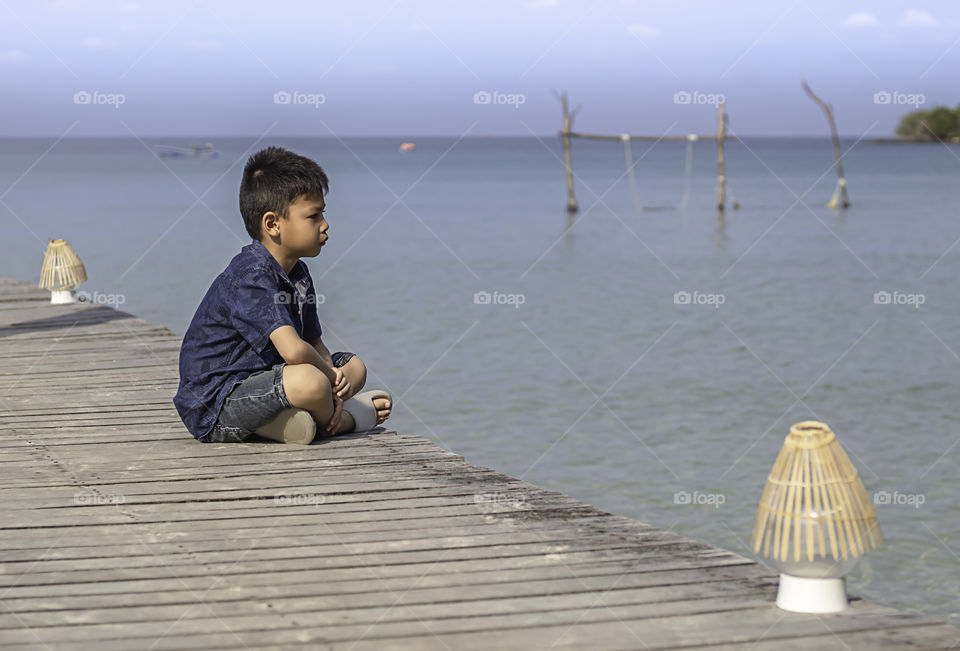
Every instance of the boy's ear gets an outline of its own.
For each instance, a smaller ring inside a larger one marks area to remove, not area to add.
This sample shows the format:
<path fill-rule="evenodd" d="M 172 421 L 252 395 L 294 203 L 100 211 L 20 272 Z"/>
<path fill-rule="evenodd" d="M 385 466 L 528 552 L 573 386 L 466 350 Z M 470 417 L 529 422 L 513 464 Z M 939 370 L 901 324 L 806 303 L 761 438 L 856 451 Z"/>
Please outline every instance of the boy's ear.
<path fill-rule="evenodd" d="M 280 218 L 274 211 L 269 211 L 263 214 L 261 222 L 262 235 L 268 235 L 275 236 L 279 234 L 279 229 L 278 225 Z"/>

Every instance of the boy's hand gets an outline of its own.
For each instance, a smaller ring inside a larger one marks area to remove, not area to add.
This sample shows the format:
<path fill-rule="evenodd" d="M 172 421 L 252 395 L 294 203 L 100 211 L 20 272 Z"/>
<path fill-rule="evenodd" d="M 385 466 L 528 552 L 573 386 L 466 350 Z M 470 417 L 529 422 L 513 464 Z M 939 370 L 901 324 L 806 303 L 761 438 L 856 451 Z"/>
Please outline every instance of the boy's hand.
<path fill-rule="evenodd" d="M 328 436 L 334 436 L 342 417 L 342 412 L 343 400 L 336 394 L 333 395 L 334 407 L 334 412 L 328 424 L 326 425 L 325 430 Z"/>
<path fill-rule="evenodd" d="M 351 388 L 350 382 L 343 373 L 341 369 L 337 367 L 333 368 L 335 374 L 334 393 L 342 400 L 346 399 L 350 392 Z"/>

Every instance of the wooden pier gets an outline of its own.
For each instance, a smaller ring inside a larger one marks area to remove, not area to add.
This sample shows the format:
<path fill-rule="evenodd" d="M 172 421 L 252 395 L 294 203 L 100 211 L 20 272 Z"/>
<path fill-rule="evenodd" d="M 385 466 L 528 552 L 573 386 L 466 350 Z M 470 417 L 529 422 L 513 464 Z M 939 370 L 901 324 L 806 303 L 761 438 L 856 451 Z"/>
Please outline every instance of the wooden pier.
<path fill-rule="evenodd" d="M 179 339 L 167 329 L 101 305 L 51 306 L 47 292 L 0 277 L 0 647 L 5 650 L 232 649 L 632 649 L 697 648 L 784 651 L 792 649 L 960 648 L 960 631 L 939 621 L 857 599 L 842 616 L 791 615 L 774 607 L 778 577 L 752 560 L 627 518 L 611 515 L 572 498 L 469 463 L 425 439 L 382 429 L 297 447 L 271 443 L 205 445 L 195 442 L 180 422 L 171 401 L 177 387 Z"/>

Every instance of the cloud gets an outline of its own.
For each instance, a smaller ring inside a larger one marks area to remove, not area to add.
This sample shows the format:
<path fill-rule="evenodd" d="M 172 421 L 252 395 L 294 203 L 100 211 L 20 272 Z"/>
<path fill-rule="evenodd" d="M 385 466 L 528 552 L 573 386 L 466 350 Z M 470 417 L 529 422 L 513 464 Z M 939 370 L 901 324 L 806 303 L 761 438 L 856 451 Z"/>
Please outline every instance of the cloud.
<path fill-rule="evenodd" d="M 122 13 L 129 14 L 136 14 L 142 12 L 142 6 L 135 2 L 122 2 L 117 5 L 118 11 Z"/>
<path fill-rule="evenodd" d="M 654 37 L 659 36 L 660 32 L 655 28 L 645 24 L 639 23 L 633 23 L 628 26 L 628 31 L 632 34 L 639 37 Z"/>
<path fill-rule="evenodd" d="M 92 36 L 84 38 L 81 42 L 81 46 L 85 48 L 94 49 L 111 49 L 118 46 L 115 42 L 106 40 L 99 37 Z"/>
<path fill-rule="evenodd" d="M 932 14 L 925 11 L 913 9 L 908 9 L 903 15 L 900 20 L 899 25 L 907 27 L 935 27 L 939 24 Z"/>
<path fill-rule="evenodd" d="M 10 50 L 0 51 L 0 61 L 21 61 L 29 59 L 29 56 L 21 50 L 14 49 Z"/>
<path fill-rule="evenodd" d="M 842 23 L 843 27 L 852 28 L 860 28 L 873 27 L 877 26 L 879 22 L 876 16 L 870 13 L 858 12 L 848 16 Z"/>

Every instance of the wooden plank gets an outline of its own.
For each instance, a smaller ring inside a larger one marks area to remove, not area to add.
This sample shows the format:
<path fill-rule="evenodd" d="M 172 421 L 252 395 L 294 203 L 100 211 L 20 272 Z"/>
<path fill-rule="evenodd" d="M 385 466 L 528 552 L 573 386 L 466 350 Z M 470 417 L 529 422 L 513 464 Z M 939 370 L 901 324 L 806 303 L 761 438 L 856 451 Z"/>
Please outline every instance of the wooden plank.
<path fill-rule="evenodd" d="M 459 617 L 480 617 L 567 610 L 581 610 L 593 599 L 599 609 L 617 606 L 642 606 L 669 601 L 694 600 L 714 600 L 730 597 L 776 598 L 776 578 L 743 579 L 675 584 L 666 586 L 632 587 L 609 577 L 592 588 L 577 580 L 554 581 L 547 588 L 536 582 L 516 582 L 473 586 L 466 600 L 461 587 L 419 589 L 411 582 L 403 596 L 403 608 L 396 609 L 397 591 L 384 589 L 374 592 L 270 597 L 272 608 L 287 614 L 316 614 L 316 623 L 327 622 L 332 625 L 387 623 L 407 621 L 414 617 L 422 619 L 441 619 L 450 612 L 446 602 L 457 601 Z M 146 626 L 162 622 L 183 624 L 178 633 L 209 632 L 211 617 L 238 622 L 249 617 L 263 617 L 263 595 L 246 600 L 237 599 L 227 602 L 205 600 L 203 608 L 196 608 L 196 598 L 185 603 L 166 605 L 149 604 L 120 607 L 89 607 L 76 611 L 0 613 L 0 630 L 18 629 L 25 625 L 35 629 L 58 629 L 63 641 L 69 640 L 76 629 L 65 630 L 64 623 L 80 623 L 81 636 L 94 631 L 99 635 L 119 624 L 142 623 Z M 271 623 L 263 620 L 258 626 Z"/>
<path fill-rule="evenodd" d="M 390 520 L 374 523 L 369 522 L 294 526 L 272 526 L 268 528 L 230 528 L 230 539 L 225 541 L 219 531 L 163 533 L 144 532 L 139 534 L 122 532 L 110 536 L 110 545 L 105 547 L 103 538 L 82 534 L 65 541 L 54 548 L 18 547 L 11 545 L 0 551 L 0 562 L 46 562 L 56 560 L 103 558 L 122 556 L 159 555 L 175 553 L 247 548 L 250 541 L 269 540 L 307 541 L 318 544 L 363 542 L 428 540 L 450 537 L 450 530 L 427 517 L 405 520 Z M 483 540 L 490 536 L 518 532 L 521 539 L 531 533 L 541 541 L 577 538 L 581 536 L 596 536 L 600 532 L 583 529 L 583 522 L 573 526 L 568 520 L 560 519 L 519 524 L 504 520 L 487 521 L 463 516 L 448 519 L 459 524 L 455 536 L 459 539 Z M 149 551 L 143 548 L 145 538 L 149 539 Z M 649 532 L 663 533 L 651 527 Z"/>
<path fill-rule="evenodd" d="M 218 450 L 221 454 L 212 454 L 206 460 L 205 468 L 231 467 L 236 465 L 262 467 L 264 463 L 276 464 L 308 460 L 313 457 L 327 459 L 354 456 L 372 455 L 377 456 L 392 453 L 413 453 L 433 451 L 438 449 L 428 442 L 416 441 L 400 441 L 384 445 L 360 445 L 348 447 L 326 446 L 322 441 L 309 446 L 313 454 L 305 451 L 289 450 L 293 446 L 270 445 L 271 450 L 257 454 L 227 454 L 230 450 Z M 119 455 L 111 461 L 89 454 L 91 446 L 76 446 L 67 454 L 63 454 L 60 459 L 74 470 L 82 473 L 124 471 L 144 471 L 146 475 L 161 470 L 183 469 L 183 459 L 167 458 L 150 459 L 150 449 L 129 452 L 125 455 Z M 12 464 L 7 467 L 13 472 L 23 464 Z M 191 459 L 200 459 L 200 456 L 190 456 Z M 210 444 L 202 444 L 205 448 Z M 440 452 L 449 455 L 453 453 Z"/>
<path fill-rule="evenodd" d="M 960 648 L 960 635 L 956 628 L 942 624 L 924 624 L 895 628 L 884 628 L 849 632 L 825 630 L 821 635 L 817 636 L 818 649 L 826 651 L 849 651 L 856 649 L 875 651 L 886 649 L 915 649 L 951 651 Z M 780 637 L 775 633 L 750 644 L 751 651 L 802 651 L 811 648 L 811 641 L 807 636 L 786 638 Z M 711 644 L 697 648 L 710 651 L 742 651 L 743 645 L 723 644 L 719 645 Z"/>
<path fill-rule="evenodd" d="M 437 521 L 424 521 L 423 510 L 399 509 L 376 512 L 368 510 L 330 512 L 320 522 L 314 513 L 283 512 L 265 524 L 262 518 L 239 517 L 226 520 L 195 520 L 188 529 L 171 522 L 153 523 L 131 522 L 122 527 L 106 524 L 83 524 L 44 528 L 44 537 L 57 542 L 101 546 L 115 540 L 121 542 L 157 542 L 167 540 L 192 540 L 188 531 L 199 539 L 212 536 L 222 539 L 227 535 L 238 540 L 261 537 L 265 531 L 272 535 L 297 535 L 307 527 L 320 526 L 323 532 L 334 533 L 363 532 L 378 524 L 381 531 L 419 530 L 429 526 L 436 526 Z M 594 511 L 575 507 L 553 509 L 549 518 L 530 519 L 529 514 L 507 506 L 499 510 L 478 510 L 456 505 L 436 507 L 430 510 L 431 516 L 461 526 L 485 524 L 503 526 L 519 524 L 525 529 L 554 522 L 578 531 L 581 526 L 590 526 L 583 520 L 597 517 Z M 2 535 L 12 550 L 29 549 L 43 558 L 52 551 L 50 543 L 40 548 L 36 545 L 37 531 L 32 528 L 5 530 Z M 608 525 L 613 533 L 636 533 L 641 532 Z M 673 534 L 660 532 L 666 540 Z"/>
<path fill-rule="evenodd" d="M 201 556 L 192 564 L 170 565 L 158 563 L 137 567 L 46 572 L 31 570 L 28 576 L 22 574 L 0 575 L 0 588 L 33 586 L 49 586 L 77 583 L 129 581 L 204 576 L 217 576 L 228 580 L 249 573 L 271 573 L 279 585 L 289 575 L 311 570 L 325 571 L 346 570 L 348 575 L 367 576 L 368 568 L 377 567 L 377 574 L 399 570 L 404 573 L 422 574 L 428 570 L 449 575 L 453 585 L 457 575 L 466 571 L 488 570 L 498 567 L 505 571 L 518 567 L 541 567 L 547 564 L 561 564 L 591 561 L 623 561 L 643 564 L 645 568 L 663 570 L 710 562 L 716 565 L 743 565 L 743 558 L 706 551 L 681 553 L 676 547 L 639 552 L 635 548 L 599 543 L 570 552 L 565 545 L 522 544 L 492 548 L 456 548 L 439 553 L 435 550 L 403 552 L 383 552 L 358 555 L 350 554 L 350 546 L 342 546 L 344 555 L 327 557 L 301 555 L 295 559 L 260 561 L 254 552 L 228 562 L 209 562 Z"/>
<path fill-rule="evenodd" d="M 555 565 L 538 568 L 518 568 L 508 572 L 488 571 L 462 573 L 457 591 L 471 586 L 470 596 L 476 598 L 504 593 L 508 596 L 551 594 L 636 588 L 661 588 L 678 585 L 761 579 L 771 582 L 775 579 L 757 566 L 711 566 L 652 572 L 642 568 L 627 571 L 615 564 L 570 566 Z M 438 602 L 441 591 L 450 589 L 449 576 L 441 573 L 429 573 L 414 577 L 386 577 L 374 576 L 360 579 L 312 581 L 294 577 L 297 581 L 282 584 L 255 585 L 246 581 L 241 585 L 233 583 L 227 588 L 218 590 L 215 586 L 205 593 L 204 603 L 247 601 L 318 596 L 336 597 L 348 594 L 382 593 L 403 590 L 417 591 L 420 603 Z M 87 608 L 118 608 L 186 604 L 195 604 L 197 587 L 180 586 L 164 590 L 147 590 L 89 594 L 75 594 L 60 592 L 46 596 L 6 598 L 3 603 L 10 613 L 54 613 L 65 610 L 83 610 Z"/>
<path fill-rule="evenodd" d="M 538 531 L 513 531 L 485 535 L 367 541 L 349 543 L 335 535 L 320 538 L 316 543 L 300 538 L 278 537 L 275 544 L 269 539 L 254 539 L 239 545 L 224 543 L 225 549 L 202 550 L 198 552 L 187 550 L 165 553 L 141 544 L 128 547 L 135 553 L 128 556 L 117 555 L 100 558 L 77 558 L 61 560 L 31 560 L 8 564 L 10 573 L 16 574 L 26 568 L 31 568 L 31 578 L 42 579 L 48 574 L 59 574 L 67 583 L 75 578 L 81 582 L 94 575 L 97 580 L 108 580 L 107 576 L 129 577 L 123 571 L 137 571 L 139 576 L 169 576 L 169 572 L 197 572 L 203 566 L 215 563 L 228 567 L 253 556 L 257 562 L 274 561 L 280 571 L 297 567 L 282 564 L 292 557 L 302 560 L 304 570 L 312 565 L 343 563 L 342 552 L 347 545 L 352 555 L 348 567 L 375 557 L 385 559 L 381 564 L 388 565 L 428 562 L 431 557 L 449 561 L 580 553 L 588 551 L 614 552 L 626 548 L 601 534 L 577 538 L 568 532 L 550 536 Z M 681 554 L 690 559 L 716 559 L 708 550 L 691 550 L 690 544 L 658 540 L 652 535 L 642 547 L 648 568 L 658 560 L 669 561 Z M 439 564 L 434 570 L 441 574 L 444 566 Z M 642 546 L 634 545 L 635 552 Z"/>
<path fill-rule="evenodd" d="M 21 631 L 10 643 L 77 643 L 94 640 L 103 651 L 123 648 L 118 642 L 140 639 L 155 642 L 154 649 L 206 648 L 239 644 L 259 648 L 269 645 L 307 643 L 314 645 L 336 643 L 360 649 L 409 648 L 487 649 L 496 648 L 606 648 L 607 641 L 619 640 L 622 645 L 629 637 L 635 648 L 672 648 L 719 641 L 746 644 L 772 631 L 781 636 L 806 637 L 805 632 L 817 626 L 817 633 L 866 630 L 896 625 L 908 617 L 886 609 L 867 609 L 838 618 L 780 614 L 767 606 L 768 595 L 760 593 L 681 601 L 661 601 L 653 604 L 603 605 L 588 596 L 578 608 L 472 617 L 451 616 L 439 618 L 421 617 L 417 605 L 406 605 L 399 593 L 391 610 L 407 612 L 407 620 L 380 622 L 376 624 L 327 621 L 325 611 L 282 617 L 272 614 L 255 617 L 188 619 L 171 622 L 142 622 L 116 625 L 70 626 L 77 635 L 64 641 L 62 627 L 34 628 L 35 637 Z"/>
<path fill-rule="evenodd" d="M 258 648 L 265 643 L 288 642 L 304 639 L 300 633 L 310 632 L 313 644 L 336 642 L 346 643 L 356 639 L 377 639 L 380 633 L 403 636 L 428 634 L 430 630 L 445 634 L 469 632 L 480 621 L 479 617 L 428 619 L 420 615 L 431 611 L 427 608 L 403 604 L 368 610 L 373 615 L 386 615 L 398 609 L 409 619 L 398 621 L 350 621 L 351 611 L 284 613 L 281 618 L 264 608 L 267 614 L 222 617 L 214 615 L 201 618 L 115 624 L 88 625 L 77 623 L 67 627 L 33 627 L 28 630 L 4 631 L 1 640 L 8 644 L 26 644 L 40 640 L 45 644 L 95 642 L 100 649 L 120 648 L 115 643 L 120 640 L 148 647 L 168 649 L 185 648 L 204 648 L 226 644 L 226 637 L 233 637 L 235 646 L 245 645 Z M 590 610 L 582 606 L 575 609 L 558 609 L 551 612 L 534 612 L 484 616 L 481 620 L 500 626 L 556 622 L 560 617 L 574 621 L 579 617 L 584 623 L 615 622 L 618 613 L 641 609 L 664 616 L 670 609 L 691 615 L 708 608 L 713 614 L 758 607 L 766 597 L 761 593 L 750 596 L 734 596 L 647 605 L 608 606 Z M 396 648 L 391 640 L 377 648 Z M 398 601 L 399 595 L 393 595 L 394 603 Z M 501 647 L 485 645 L 485 649 Z M 545 602 L 559 600 L 543 598 Z M 369 635 L 375 627 L 377 634 Z"/>
<path fill-rule="evenodd" d="M 18 511 L 9 513 L 0 529 L 30 529 L 63 526 L 89 526 L 95 524 L 126 524 L 135 518 L 137 522 L 177 522 L 183 524 L 198 520 L 225 520 L 247 517 L 271 518 L 290 513 L 312 513 L 319 517 L 330 513 L 354 510 L 377 511 L 391 511 L 399 509 L 421 509 L 445 506 L 463 506 L 484 512 L 493 506 L 476 502 L 476 489 L 438 488 L 424 496 L 419 492 L 401 497 L 394 490 L 369 494 L 328 496 L 322 503 L 308 504 L 279 505 L 265 500 L 241 501 L 220 505 L 187 502 L 139 505 L 129 508 L 122 504 L 97 504 L 86 506 L 71 505 L 62 509 L 40 509 L 31 514 Z M 511 509 L 515 511 L 575 506 L 575 502 L 531 496 Z"/>

